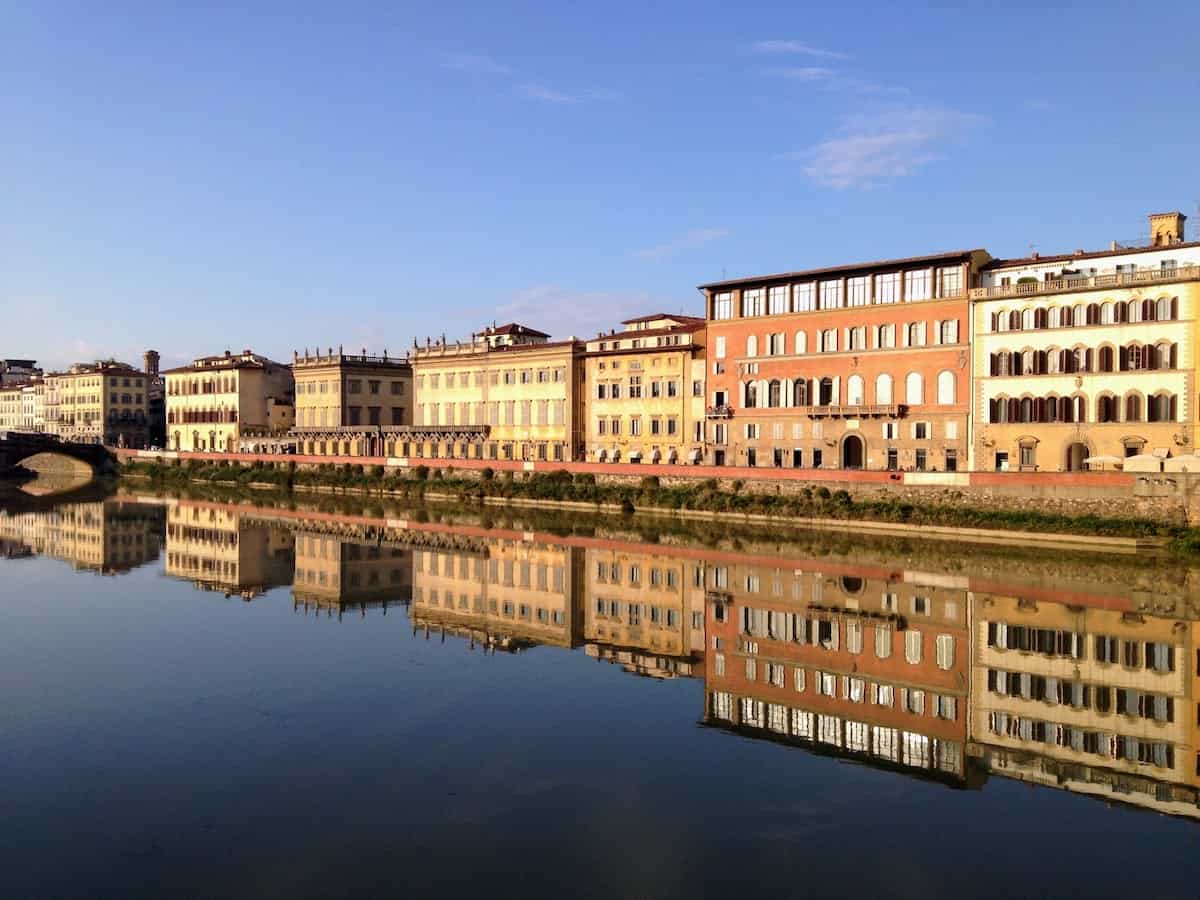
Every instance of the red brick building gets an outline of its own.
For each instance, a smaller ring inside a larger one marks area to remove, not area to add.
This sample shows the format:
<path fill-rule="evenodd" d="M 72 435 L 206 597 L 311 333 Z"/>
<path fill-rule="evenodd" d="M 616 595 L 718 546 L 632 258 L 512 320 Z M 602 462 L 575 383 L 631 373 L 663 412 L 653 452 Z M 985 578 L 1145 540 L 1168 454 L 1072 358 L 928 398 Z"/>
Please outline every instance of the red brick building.
<path fill-rule="evenodd" d="M 952 470 L 967 469 L 971 366 L 968 293 L 980 266 L 990 258 L 984 250 L 974 250 L 732 280 L 703 285 L 708 323 L 706 461 L 716 465 L 867 469 Z"/>

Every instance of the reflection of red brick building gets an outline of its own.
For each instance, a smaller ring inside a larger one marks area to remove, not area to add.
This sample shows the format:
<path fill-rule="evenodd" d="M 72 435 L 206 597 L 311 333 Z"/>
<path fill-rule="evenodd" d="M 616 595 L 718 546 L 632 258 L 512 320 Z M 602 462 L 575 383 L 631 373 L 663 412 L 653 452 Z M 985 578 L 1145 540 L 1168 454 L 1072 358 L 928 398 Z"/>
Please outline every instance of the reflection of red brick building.
<path fill-rule="evenodd" d="M 942 470 L 966 469 L 971 370 L 967 290 L 988 254 L 977 250 L 704 284 L 707 320 L 708 462 L 723 465 L 751 466 Z"/>
<path fill-rule="evenodd" d="M 860 570 L 812 571 L 814 564 L 762 561 L 709 567 L 707 615 L 710 654 L 706 668 L 706 722 L 862 758 L 878 764 L 895 765 L 958 782 L 965 781 L 969 655 L 966 590 L 925 585 L 919 575 Z"/>

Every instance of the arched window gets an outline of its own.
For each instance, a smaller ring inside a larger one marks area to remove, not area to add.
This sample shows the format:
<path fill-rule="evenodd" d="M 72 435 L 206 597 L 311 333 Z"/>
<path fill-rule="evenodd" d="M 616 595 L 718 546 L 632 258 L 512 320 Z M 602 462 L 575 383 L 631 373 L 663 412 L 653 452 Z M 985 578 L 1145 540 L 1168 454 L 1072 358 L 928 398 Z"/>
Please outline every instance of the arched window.
<path fill-rule="evenodd" d="M 807 335 L 806 331 L 797 331 L 795 334 L 795 354 L 799 355 L 807 353 Z"/>
<path fill-rule="evenodd" d="M 1104 302 L 1100 308 L 1100 324 L 1105 325 L 1114 324 L 1113 302 Z"/>
<path fill-rule="evenodd" d="M 1116 398 L 1110 395 L 1101 395 L 1097 401 L 1097 411 L 1096 420 L 1100 423 L 1109 423 L 1117 421 L 1118 418 Z"/>
<path fill-rule="evenodd" d="M 1021 324 L 1021 320 L 1020 311 L 1014 310 L 1009 313 L 1008 320 L 1008 329 L 1011 331 L 1020 330 Z"/>
<path fill-rule="evenodd" d="M 877 404 L 889 404 L 893 403 L 893 380 L 891 375 L 886 373 L 882 373 L 876 377 L 875 388 L 875 396 Z"/>
<path fill-rule="evenodd" d="M 937 375 L 937 403 L 940 405 L 954 405 L 956 402 L 956 379 L 953 372 L 948 370 L 944 370 Z"/>
<path fill-rule="evenodd" d="M 1099 324 L 1100 314 L 1099 305 L 1094 303 L 1088 305 L 1086 309 L 1086 325 L 1094 325 Z"/>
<path fill-rule="evenodd" d="M 1142 411 L 1141 398 L 1138 394 L 1130 392 L 1125 398 L 1125 413 L 1124 420 L 1127 422 L 1138 422 L 1142 421 Z"/>
<path fill-rule="evenodd" d="M 857 374 L 852 374 L 847 381 L 847 404 L 854 406 L 862 405 L 864 403 L 865 383 L 863 378 Z"/>
<path fill-rule="evenodd" d="M 1021 352 L 1019 374 L 1028 375 L 1036 374 L 1034 364 L 1034 354 L 1031 349 L 1027 349 Z"/>
<path fill-rule="evenodd" d="M 1038 329 L 1046 329 L 1048 326 L 1048 311 L 1044 308 L 1037 308 L 1034 313 L 1034 326 Z"/>
<path fill-rule="evenodd" d="M 1047 324 L 1049 328 L 1056 328 L 1061 326 L 1060 308 L 1053 306 L 1048 308 L 1047 313 Z"/>
<path fill-rule="evenodd" d="M 782 406 L 782 397 L 781 382 L 777 380 L 771 380 L 768 385 L 768 407 L 773 408 L 777 408 Z"/>
<path fill-rule="evenodd" d="M 808 381 L 804 377 L 793 381 L 793 401 L 795 406 L 809 406 L 808 387 Z"/>
<path fill-rule="evenodd" d="M 1034 312 L 1032 308 L 1027 308 L 1022 311 L 1021 318 L 1021 327 L 1025 330 L 1032 330 L 1035 326 Z"/>
<path fill-rule="evenodd" d="M 1114 303 L 1114 322 L 1121 323 L 1127 322 L 1128 318 L 1128 308 L 1126 304 L 1121 302 Z"/>
<path fill-rule="evenodd" d="M 1031 398 L 1025 397 L 1020 400 L 1018 421 L 1022 423 L 1028 423 L 1033 421 L 1033 403 Z"/>
<path fill-rule="evenodd" d="M 1044 408 L 1044 416 L 1042 421 L 1049 423 L 1053 423 L 1059 421 L 1059 397 L 1052 395 L 1045 399 Z"/>
<path fill-rule="evenodd" d="M 756 357 L 758 354 L 758 341 L 756 335 L 751 335 L 747 338 L 746 349 L 746 357 Z"/>
<path fill-rule="evenodd" d="M 1169 320 L 1174 319 L 1171 299 L 1167 298 L 1160 298 L 1156 304 L 1156 318 L 1159 320 Z"/>
<path fill-rule="evenodd" d="M 1051 347 L 1045 351 L 1046 359 L 1046 372 L 1049 374 L 1055 374 L 1059 373 L 1061 360 L 1059 349 Z"/>
<path fill-rule="evenodd" d="M 1160 392 L 1147 400 L 1147 421 L 1154 422 L 1164 422 L 1173 421 L 1176 416 L 1176 400 L 1175 395 Z"/>
<path fill-rule="evenodd" d="M 1114 356 L 1112 347 L 1108 346 L 1104 346 L 1099 349 L 1098 358 L 1098 370 L 1101 372 L 1112 372 L 1113 368 Z"/>
<path fill-rule="evenodd" d="M 995 424 L 1002 424 L 1006 422 L 1007 418 L 1006 414 L 1007 410 L 1006 400 L 1002 398 L 989 399 L 989 422 Z"/>
<path fill-rule="evenodd" d="M 1087 421 L 1086 414 L 1086 398 L 1082 395 L 1072 398 L 1073 414 L 1073 421 L 1079 423 L 1083 423 Z"/>
<path fill-rule="evenodd" d="M 1006 314 L 1002 311 L 996 311 L 991 314 L 991 332 L 996 333 L 1001 332 L 1006 330 Z"/>
<path fill-rule="evenodd" d="M 747 382 L 744 387 L 745 393 L 745 408 L 753 408 L 758 406 L 758 391 L 756 382 Z"/>
<path fill-rule="evenodd" d="M 1141 307 L 1141 321 L 1152 321 L 1156 319 L 1156 305 L 1154 300 L 1147 298 L 1142 301 Z"/>
<path fill-rule="evenodd" d="M 908 374 L 906 378 L 906 403 L 910 405 L 919 405 L 923 404 L 923 378 L 920 373 L 913 372 Z"/>
<path fill-rule="evenodd" d="M 821 344 L 820 349 L 821 352 L 837 352 L 837 329 L 827 329 L 820 332 L 820 340 Z"/>
<path fill-rule="evenodd" d="M 1071 311 L 1071 324 L 1074 326 L 1082 326 L 1086 324 L 1086 319 L 1085 306 L 1082 304 L 1076 304 Z"/>

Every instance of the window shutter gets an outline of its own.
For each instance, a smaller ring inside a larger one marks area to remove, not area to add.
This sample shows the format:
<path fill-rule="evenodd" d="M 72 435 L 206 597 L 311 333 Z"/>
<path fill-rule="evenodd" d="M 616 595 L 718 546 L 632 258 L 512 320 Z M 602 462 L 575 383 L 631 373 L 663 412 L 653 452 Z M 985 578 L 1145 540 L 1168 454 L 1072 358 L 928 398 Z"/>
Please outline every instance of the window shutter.
<path fill-rule="evenodd" d="M 919 335 L 920 343 L 923 347 L 927 342 L 927 322 L 921 321 L 919 328 Z"/>
<path fill-rule="evenodd" d="M 833 380 L 833 394 L 832 401 L 834 405 L 839 405 L 841 402 L 841 389 L 840 385 L 841 381 L 841 376 L 835 376 Z"/>

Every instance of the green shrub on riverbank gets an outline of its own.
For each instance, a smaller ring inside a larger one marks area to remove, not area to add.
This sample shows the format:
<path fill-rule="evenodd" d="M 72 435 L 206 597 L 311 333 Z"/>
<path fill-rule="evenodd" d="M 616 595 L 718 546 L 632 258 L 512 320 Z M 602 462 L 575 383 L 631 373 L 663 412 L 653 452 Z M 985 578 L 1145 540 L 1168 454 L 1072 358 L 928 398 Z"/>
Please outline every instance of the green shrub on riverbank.
<path fill-rule="evenodd" d="M 627 511 L 658 509 L 737 513 L 797 520 L 813 518 L 872 521 L 930 526 L 997 529 L 1121 537 L 1171 537 L 1179 551 L 1200 553 L 1200 530 L 1132 517 L 1069 516 L 1036 510 L 998 510 L 938 503 L 916 504 L 897 497 L 877 496 L 858 500 L 845 490 L 831 491 L 822 485 L 790 495 L 746 492 L 740 483 L 733 492 L 721 490 L 716 479 L 664 486 L 657 477 L 643 478 L 639 484 L 598 484 L 594 475 L 565 472 L 527 473 L 519 480 L 506 470 L 499 478 L 463 479 L 452 469 L 432 471 L 422 464 L 403 474 L 386 475 L 379 466 L 326 463 L 315 469 L 298 469 L 292 462 L 247 466 L 201 463 L 191 459 L 182 467 L 143 461 L 125 462 L 121 472 L 150 479 L 153 483 L 177 486 L 196 481 L 228 485 L 271 484 L 287 490 L 308 488 L 349 489 L 419 498 L 430 492 L 477 504 L 488 497 L 601 504 Z"/>

